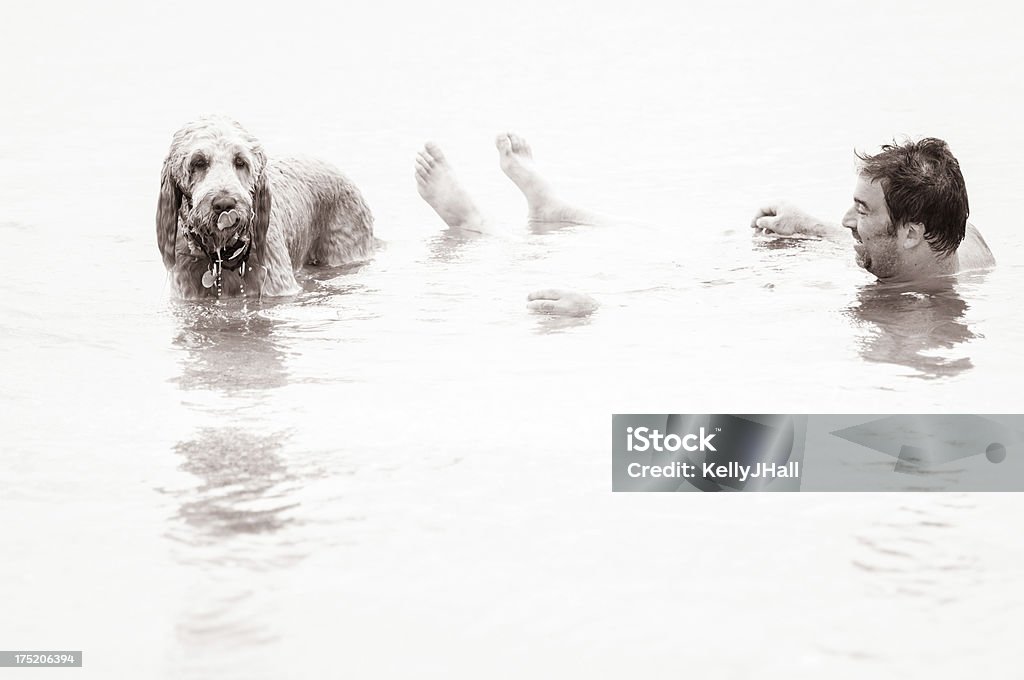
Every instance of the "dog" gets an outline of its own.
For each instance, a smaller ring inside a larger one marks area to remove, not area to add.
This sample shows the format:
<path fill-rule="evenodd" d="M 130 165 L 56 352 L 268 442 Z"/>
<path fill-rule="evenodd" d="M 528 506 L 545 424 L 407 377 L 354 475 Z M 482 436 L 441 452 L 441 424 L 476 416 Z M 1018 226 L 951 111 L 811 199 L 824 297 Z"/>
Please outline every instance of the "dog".
<path fill-rule="evenodd" d="M 163 164 L 156 222 L 159 249 L 176 293 L 185 298 L 232 296 L 282 296 L 296 294 L 300 289 L 294 273 L 304 265 L 336 266 L 368 259 L 374 250 L 373 217 L 359 190 L 336 168 L 316 160 L 285 158 L 269 160 L 260 142 L 236 122 L 221 116 L 203 117 L 177 130 Z"/>

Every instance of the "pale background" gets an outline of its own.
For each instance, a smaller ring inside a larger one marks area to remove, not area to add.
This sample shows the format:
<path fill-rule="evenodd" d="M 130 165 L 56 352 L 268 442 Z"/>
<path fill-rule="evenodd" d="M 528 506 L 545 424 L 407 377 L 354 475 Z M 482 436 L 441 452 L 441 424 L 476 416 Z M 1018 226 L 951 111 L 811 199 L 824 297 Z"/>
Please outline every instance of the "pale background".
<path fill-rule="evenodd" d="M 609 417 L 614 412 L 995 412 L 1018 411 L 1024 329 L 1015 303 L 1024 282 L 1017 215 L 1023 180 L 1019 18 L 1009 3 L 859 2 L 620 3 L 299 3 L 23 4 L 9 10 L 0 31 L 0 235 L 0 304 L 3 561 L 0 565 L 0 648 L 85 650 L 85 669 L 31 673 L 103 678 L 536 677 L 884 677 L 1006 677 L 1016 659 L 1022 593 L 1016 495 L 611 495 Z M 274 152 L 316 155 L 338 164 L 362 188 L 388 246 L 366 268 L 309 279 L 300 298 L 261 306 L 172 303 L 153 234 L 159 171 L 173 130 L 199 114 L 234 115 Z M 964 280 L 953 300 L 876 301 L 845 245 L 752 242 L 747 225 L 760 201 L 781 195 L 836 221 L 847 208 L 854 179 L 853 152 L 905 134 L 947 138 L 966 175 L 973 214 L 1001 263 L 993 273 Z M 525 228 L 523 200 L 497 169 L 492 137 L 509 128 L 530 138 L 539 163 L 570 199 L 619 218 L 603 228 L 537 235 Z M 499 233 L 488 239 L 453 241 L 415 192 L 411 159 L 427 138 L 439 142 Z M 555 284 L 591 292 L 603 306 L 590 320 L 561 324 L 527 313 L 526 292 Z"/>

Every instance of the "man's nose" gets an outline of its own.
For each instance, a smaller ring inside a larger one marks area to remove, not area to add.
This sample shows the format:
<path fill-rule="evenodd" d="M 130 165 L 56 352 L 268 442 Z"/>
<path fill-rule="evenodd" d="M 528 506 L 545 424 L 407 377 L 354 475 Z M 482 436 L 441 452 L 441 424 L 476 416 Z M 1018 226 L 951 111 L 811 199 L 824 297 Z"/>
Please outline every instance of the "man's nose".
<path fill-rule="evenodd" d="M 236 199 L 230 196 L 218 196 L 212 200 L 212 208 L 217 212 L 224 212 L 233 209 L 237 204 Z"/>
<path fill-rule="evenodd" d="M 857 214 L 856 207 L 852 206 L 844 215 L 841 223 L 843 227 L 854 229 L 857 225 Z"/>

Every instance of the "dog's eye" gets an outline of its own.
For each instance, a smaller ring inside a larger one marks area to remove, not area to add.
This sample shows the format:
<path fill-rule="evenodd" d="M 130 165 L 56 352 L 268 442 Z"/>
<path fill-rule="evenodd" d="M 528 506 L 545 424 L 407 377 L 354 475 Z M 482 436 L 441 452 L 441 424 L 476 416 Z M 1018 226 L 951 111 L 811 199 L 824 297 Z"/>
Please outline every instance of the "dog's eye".
<path fill-rule="evenodd" d="M 206 168 L 208 164 L 205 158 L 201 156 L 197 156 L 191 160 L 190 165 L 191 170 L 201 170 Z"/>
<path fill-rule="evenodd" d="M 240 157 L 236 157 L 234 161 L 235 167 L 242 170 L 247 169 L 248 165 L 244 158 Z"/>

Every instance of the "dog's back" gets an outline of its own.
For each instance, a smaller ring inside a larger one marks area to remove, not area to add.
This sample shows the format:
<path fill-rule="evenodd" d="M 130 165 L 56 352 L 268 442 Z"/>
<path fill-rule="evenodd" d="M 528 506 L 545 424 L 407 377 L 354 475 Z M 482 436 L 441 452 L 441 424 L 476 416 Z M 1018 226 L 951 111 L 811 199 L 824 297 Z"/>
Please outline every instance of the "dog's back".
<path fill-rule="evenodd" d="M 335 266 L 369 258 L 373 248 L 373 217 L 361 194 L 354 184 L 334 166 L 316 159 L 292 157 L 271 160 L 268 164 L 267 179 L 272 198 L 270 231 L 279 230 L 285 241 L 294 269 L 306 264 L 326 266 Z"/>

